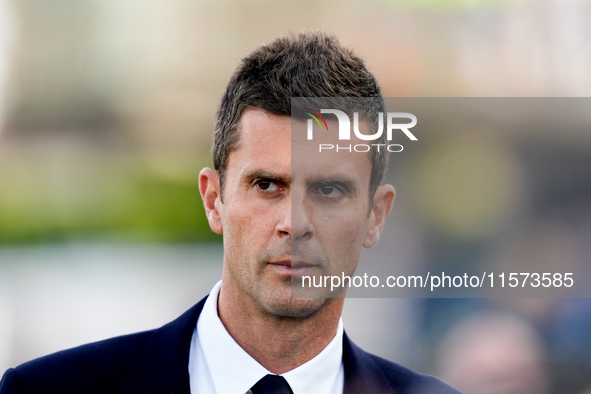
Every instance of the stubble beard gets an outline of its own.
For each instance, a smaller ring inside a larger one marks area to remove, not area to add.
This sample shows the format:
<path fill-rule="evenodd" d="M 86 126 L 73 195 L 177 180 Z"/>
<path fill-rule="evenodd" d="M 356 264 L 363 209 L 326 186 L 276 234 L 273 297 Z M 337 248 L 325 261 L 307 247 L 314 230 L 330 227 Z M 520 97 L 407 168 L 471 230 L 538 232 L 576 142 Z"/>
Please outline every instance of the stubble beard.
<path fill-rule="evenodd" d="M 260 255 L 256 265 L 259 275 L 251 276 L 250 285 L 245 289 L 247 294 L 255 304 L 267 313 L 278 317 L 295 318 L 301 319 L 310 317 L 317 313 L 330 299 L 320 297 L 306 298 L 294 298 L 292 295 L 292 278 L 288 277 L 279 277 L 278 273 L 272 272 L 273 268 L 269 266 L 269 262 L 275 261 L 287 257 L 292 258 L 292 245 L 290 241 L 286 241 L 279 245 L 267 247 Z M 247 261 L 248 256 L 242 256 L 242 267 L 248 267 L 251 262 Z M 294 282 L 301 279 L 293 278 Z M 311 261 L 318 261 L 318 257 L 317 259 Z"/>

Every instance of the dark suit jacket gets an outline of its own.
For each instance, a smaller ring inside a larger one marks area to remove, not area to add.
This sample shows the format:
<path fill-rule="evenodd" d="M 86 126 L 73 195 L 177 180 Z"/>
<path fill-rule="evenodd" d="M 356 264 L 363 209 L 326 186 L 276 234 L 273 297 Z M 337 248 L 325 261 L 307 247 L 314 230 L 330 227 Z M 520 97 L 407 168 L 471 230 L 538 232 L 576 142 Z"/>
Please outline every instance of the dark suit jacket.
<path fill-rule="evenodd" d="M 205 298 L 174 321 L 158 329 L 114 338 L 59 352 L 28 362 L 6 372 L 0 383 L 0 394 L 29 393 L 190 393 L 188 363 L 191 337 L 205 300 Z M 345 374 L 345 393 L 457 394 L 458 392 L 435 378 L 416 373 L 406 368 L 370 354 L 357 347 L 345 335 L 343 341 L 343 359 Z"/>

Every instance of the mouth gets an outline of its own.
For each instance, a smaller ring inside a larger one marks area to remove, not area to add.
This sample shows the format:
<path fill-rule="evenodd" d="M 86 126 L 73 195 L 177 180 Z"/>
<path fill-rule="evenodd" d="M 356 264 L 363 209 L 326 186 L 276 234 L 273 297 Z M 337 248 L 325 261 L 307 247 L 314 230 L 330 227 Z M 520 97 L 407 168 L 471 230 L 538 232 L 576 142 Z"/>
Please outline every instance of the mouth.
<path fill-rule="evenodd" d="M 311 271 L 316 267 L 316 265 L 307 263 L 302 261 L 281 260 L 283 261 L 279 261 L 270 263 L 268 264 L 281 274 L 290 277 L 300 277 L 306 275 L 311 275 Z"/>

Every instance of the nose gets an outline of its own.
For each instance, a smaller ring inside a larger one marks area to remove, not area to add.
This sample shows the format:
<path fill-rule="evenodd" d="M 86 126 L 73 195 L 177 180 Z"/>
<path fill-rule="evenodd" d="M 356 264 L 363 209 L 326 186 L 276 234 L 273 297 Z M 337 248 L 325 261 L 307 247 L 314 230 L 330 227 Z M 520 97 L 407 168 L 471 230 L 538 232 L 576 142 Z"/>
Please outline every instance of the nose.
<path fill-rule="evenodd" d="M 288 237 L 292 240 L 302 240 L 312 238 L 314 231 L 310 216 L 310 212 L 307 206 L 304 194 L 294 193 L 292 191 L 290 200 L 286 201 L 286 206 L 284 209 L 285 214 L 283 216 L 276 229 L 281 237 Z"/>

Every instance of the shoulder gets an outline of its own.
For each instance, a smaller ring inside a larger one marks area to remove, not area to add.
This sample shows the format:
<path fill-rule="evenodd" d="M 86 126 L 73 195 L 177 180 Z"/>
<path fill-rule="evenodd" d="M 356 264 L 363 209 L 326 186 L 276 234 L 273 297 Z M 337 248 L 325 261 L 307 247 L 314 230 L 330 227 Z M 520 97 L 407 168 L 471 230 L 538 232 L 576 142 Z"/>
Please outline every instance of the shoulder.
<path fill-rule="evenodd" d="M 145 344 L 154 331 L 147 331 L 92 343 L 62 351 L 30 361 L 6 372 L 0 387 L 0 393 L 33 392 L 83 392 L 92 386 L 94 392 L 114 392 L 130 370 Z"/>
<path fill-rule="evenodd" d="M 173 321 L 157 329 L 113 338 L 62 351 L 28 362 L 6 372 L 0 383 L 0 394 L 33 393 L 111 393 L 116 392 L 135 393 L 188 392 L 188 371 L 187 366 L 191 337 L 205 300 L 205 298 Z"/>
<path fill-rule="evenodd" d="M 389 381 L 396 382 L 404 382 L 407 392 L 413 394 L 459 394 L 459 391 L 448 385 L 436 377 L 420 373 L 400 365 L 376 356 L 370 355 L 374 360 Z"/>
<path fill-rule="evenodd" d="M 366 352 L 354 344 L 345 334 L 343 344 L 343 361 L 345 369 L 345 386 L 351 388 L 345 391 L 352 394 L 366 392 L 416 394 L 459 394 L 460 392 L 435 377 L 417 372 L 398 364 Z M 370 391 L 366 391 L 369 386 Z"/>

